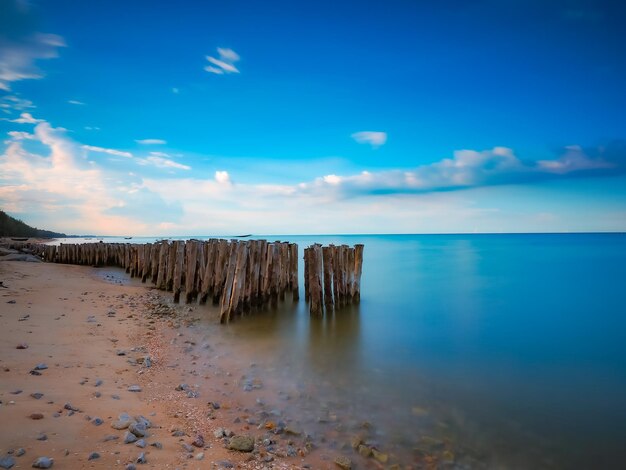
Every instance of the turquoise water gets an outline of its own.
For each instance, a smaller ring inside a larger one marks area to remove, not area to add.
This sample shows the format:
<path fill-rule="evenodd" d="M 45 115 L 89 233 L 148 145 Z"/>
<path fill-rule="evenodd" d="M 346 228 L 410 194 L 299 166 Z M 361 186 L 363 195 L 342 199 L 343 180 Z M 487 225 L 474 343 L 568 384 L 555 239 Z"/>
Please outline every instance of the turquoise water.
<path fill-rule="evenodd" d="M 519 235 L 270 236 L 266 239 L 296 241 L 301 249 L 312 243 L 365 244 L 361 305 L 336 312 L 323 319 L 309 318 L 305 302 L 283 304 L 278 312 L 258 312 L 223 328 L 207 322 L 206 329 L 218 328 L 243 361 L 256 359 L 266 380 L 301 392 L 287 405 L 303 424 L 322 433 L 319 415 L 330 411 L 348 436 L 364 421 L 372 423 L 372 438 L 402 463 L 418 463 L 424 454 L 416 450 L 423 435 L 445 440 L 459 468 L 624 468 L 626 459 L 626 234 L 525 234 Z"/>

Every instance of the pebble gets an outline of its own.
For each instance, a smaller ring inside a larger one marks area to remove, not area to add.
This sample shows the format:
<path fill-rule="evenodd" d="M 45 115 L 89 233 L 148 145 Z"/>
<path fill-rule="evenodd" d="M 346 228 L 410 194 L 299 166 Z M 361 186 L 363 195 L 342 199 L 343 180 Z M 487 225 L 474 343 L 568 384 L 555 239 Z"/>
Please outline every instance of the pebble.
<path fill-rule="evenodd" d="M 384 453 L 380 452 L 375 449 L 371 449 L 374 458 L 381 463 L 386 463 L 388 460 L 388 455 Z"/>
<path fill-rule="evenodd" d="M 44 418 L 43 414 L 41 413 L 32 413 L 29 417 L 34 420 L 40 420 Z"/>
<path fill-rule="evenodd" d="M 350 459 L 344 456 L 339 456 L 334 461 L 336 465 L 345 470 L 351 470 L 352 466 L 352 463 Z"/>
<path fill-rule="evenodd" d="M 21 350 L 28 349 L 28 344 L 24 343 L 19 343 L 15 348 Z"/>
<path fill-rule="evenodd" d="M 44 363 L 38 363 L 34 368 L 34 370 L 44 370 L 48 369 L 48 366 Z"/>
<path fill-rule="evenodd" d="M 163 446 L 160 442 L 154 442 L 149 445 L 153 447 L 154 447 L 160 450 L 161 448 L 162 450 Z"/>
<path fill-rule="evenodd" d="M 99 426 L 103 424 L 104 422 L 101 418 L 97 417 L 95 418 L 91 421 L 95 426 Z"/>
<path fill-rule="evenodd" d="M 32 465 L 33 468 L 47 469 L 52 467 L 54 460 L 50 458 L 46 457 L 38 457 Z"/>
<path fill-rule="evenodd" d="M 186 452 L 191 453 L 192 453 L 194 449 L 193 448 L 192 446 L 186 443 L 182 443 L 181 446 Z"/>
<path fill-rule="evenodd" d="M 40 433 L 36 439 L 40 441 L 46 441 L 48 438 L 46 434 L 44 433 Z"/>
<path fill-rule="evenodd" d="M 124 436 L 124 443 L 127 444 L 135 442 L 138 440 L 136 436 L 132 433 L 127 431 Z"/>
<path fill-rule="evenodd" d="M 141 392 L 142 390 L 142 388 L 138 385 L 130 385 L 127 390 L 130 392 Z"/>
<path fill-rule="evenodd" d="M 91 452 L 88 457 L 88 461 L 98 459 L 100 458 L 100 454 L 96 452 Z"/>
<path fill-rule="evenodd" d="M 142 464 L 146 464 L 147 462 L 147 458 L 146 460 L 145 453 L 143 452 L 141 453 L 140 453 L 136 461 L 137 463 Z"/>
<path fill-rule="evenodd" d="M 24 448 L 18 448 L 15 453 L 15 455 L 19 457 L 23 456 L 26 452 Z"/>
<path fill-rule="evenodd" d="M 103 384 L 103 380 L 99 379 L 97 379 L 94 385 L 96 387 L 98 387 Z"/>
<path fill-rule="evenodd" d="M 130 463 L 126 465 L 125 470 L 136 470 L 136 466 L 132 463 Z"/>
<path fill-rule="evenodd" d="M 200 453 L 199 453 L 194 457 L 196 461 L 197 460 L 203 460 L 204 458 L 204 453 L 202 452 Z"/>
<path fill-rule="evenodd" d="M 0 468 L 5 469 L 9 469 L 14 466 L 16 461 L 15 460 L 12 456 L 6 455 L 8 456 L 0 457 Z"/>
<path fill-rule="evenodd" d="M 79 410 L 78 408 L 74 407 L 68 402 L 69 403 L 65 403 L 64 408 L 65 409 L 71 411 L 78 412 Z"/>
<path fill-rule="evenodd" d="M 224 437 L 225 433 L 223 428 L 219 428 L 215 430 L 213 434 L 214 434 L 215 437 L 219 439 L 220 438 Z"/>
<path fill-rule="evenodd" d="M 119 436 L 113 435 L 107 435 L 103 440 L 103 442 L 106 442 L 115 440 L 119 439 Z"/>
<path fill-rule="evenodd" d="M 93 396 L 96 398 L 100 398 L 101 397 L 101 393 L 99 392 L 94 392 Z"/>
<path fill-rule="evenodd" d="M 41 399 L 44 395 L 45 394 L 38 392 L 34 392 L 36 393 L 31 393 L 30 396 L 35 399 Z"/>
<path fill-rule="evenodd" d="M 111 427 L 114 429 L 119 430 L 123 430 L 128 428 L 132 422 L 133 421 L 130 418 L 126 419 L 119 419 L 119 420 L 112 423 L 111 422 Z"/>
<path fill-rule="evenodd" d="M 146 441 L 144 439 L 140 439 L 134 444 L 138 447 L 141 448 L 145 448 L 146 446 Z"/>
<path fill-rule="evenodd" d="M 231 438 L 228 444 L 229 449 L 238 451 L 243 452 L 252 452 L 254 449 L 254 439 L 252 436 L 238 435 L 240 436 L 235 436 Z"/>
<path fill-rule="evenodd" d="M 197 435 L 193 442 L 192 441 L 192 445 L 199 448 L 204 447 L 205 444 L 204 439 L 202 435 Z"/>
<path fill-rule="evenodd" d="M 145 425 L 140 423 L 133 422 L 129 425 L 128 429 L 129 431 L 139 438 L 146 437 L 148 433 Z"/>

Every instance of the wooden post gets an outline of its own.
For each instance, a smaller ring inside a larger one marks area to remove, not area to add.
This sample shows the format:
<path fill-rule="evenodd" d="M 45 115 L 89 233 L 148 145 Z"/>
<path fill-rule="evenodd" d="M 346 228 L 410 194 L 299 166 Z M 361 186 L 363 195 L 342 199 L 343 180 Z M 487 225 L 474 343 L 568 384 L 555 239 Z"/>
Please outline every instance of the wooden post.
<path fill-rule="evenodd" d="M 293 301 L 299 301 L 298 271 L 298 245 L 294 243 L 289 245 L 290 253 L 289 257 L 290 259 L 290 287 L 292 291 L 293 297 Z"/>
<path fill-rule="evenodd" d="M 230 245 L 230 251 L 228 260 L 226 266 L 226 277 L 222 293 L 221 300 L 220 322 L 225 323 L 229 318 L 229 310 L 235 276 L 237 256 L 238 254 L 238 244 L 236 241 L 232 241 Z"/>
<path fill-rule="evenodd" d="M 195 288 L 196 284 L 195 280 L 197 271 L 198 240 L 189 240 L 186 245 L 186 270 L 185 285 L 186 303 L 190 303 L 196 294 Z"/>
<path fill-rule="evenodd" d="M 221 300 L 225 282 L 226 274 L 226 269 L 230 254 L 231 247 L 228 241 L 224 240 L 219 240 L 218 244 L 217 261 L 215 268 L 213 291 L 213 304 L 217 305 Z"/>
<path fill-rule="evenodd" d="M 354 302 L 359 303 L 360 301 L 360 289 L 362 273 L 363 260 L 364 244 L 355 244 L 355 282 L 354 280 L 355 287 Z"/>
<path fill-rule="evenodd" d="M 156 287 L 161 290 L 165 290 L 166 286 L 167 270 L 167 265 L 169 249 L 169 243 L 165 241 L 161 243 L 159 251 L 159 263 L 158 270 L 157 274 Z"/>
<path fill-rule="evenodd" d="M 310 287 L 309 285 L 311 299 L 310 302 L 310 313 L 313 315 L 323 315 L 322 284 L 321 285 L 322 266 L 322 254 L 321 245 L 315 243 L 311 248 L 311 252 L 310 256 L 311 260 L 311 264 L 309 268 L 309 279 Z"/>
<path fill-rule="evenodd" d="M 204 304 L 210 294 L 211 294 L 214 280 L 214 273 L 216 262 L 217 244 L 215 239 L 210 239 L 206 244 L 206 255 L 204 269 L 204 273 L 202 277 L 202 282 L 198 296 L 198 300 L 200 304 Z"/>
<path fill-rule="evenodd" d="M 176 249 L 174 272 L 173 283 L 172 287 L 174 294 L 174 302 L 179 302 L 182 285 L 183 278 L 184 274 L 183 270 L 184 268 L 185 246 L 184 241 L 174 241 L 175 251 Z"/>
<path fill-rule="evenodd" d="M 333 251 L 331 247 L 322 247 L 323 265 L 323 272 L 324 294 L 324 303 L 327 310 L 332 309 L 333 303 L 333 294 L 332 289 L 333 281 L 332 276 L 333 270 L 332 255 L 332 251 Z"/>

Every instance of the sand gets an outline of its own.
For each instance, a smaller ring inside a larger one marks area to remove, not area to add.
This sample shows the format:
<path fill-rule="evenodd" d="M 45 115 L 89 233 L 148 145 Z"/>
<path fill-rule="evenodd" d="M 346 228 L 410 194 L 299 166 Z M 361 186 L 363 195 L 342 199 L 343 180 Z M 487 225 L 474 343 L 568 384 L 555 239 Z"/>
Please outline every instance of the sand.
<path fill-rule="evenodd" d="M 333 460 L 339 456 L 311 444 L 306 435 L 287 427 L 274 434 L 277 424 L 272 419 L 258 420 L 260 404 L 243 392 L 236 378 L 241 376 L 241 371 L 228 369 L 228 364 L 196 364 L 198 349 L 211 347 L 207 344 L 198 344 L 185 327 L 193 322 L 194 309 L 186 306 L 176 306 L 158 292 L 137 282 L 124 280 L 119 270 L 98 269 L 89 267 L 15 261 L 0 261 L 0 406 L 0 458 L 9 456 L 15 460 L 15 468 L 29 468 L 36 459 L 43 456 L 54 459 L 54 468 L 124 468 L 144 453 L 148 463 L 137 468 L 338 468 Z M 123 412 L 133 417 L 143 416 L 151 422 L 145 448 L 139 448 L 134 443 L 124 444 L 125 430 L 115 430 L 111 426 Z M 229 437 L 216 437 L 221 428 L 236 436 L 250 436 L 256 439 L 255 452 L 240 452 L 228 449 Z M 48 367 L 32 372 L 39 363 Z M 94 451 L 100 457 L 88 460 Z M 134 385 L 142 391 L 129 391 Z M 39 400 L 31 395 L 41 393 Z"/>

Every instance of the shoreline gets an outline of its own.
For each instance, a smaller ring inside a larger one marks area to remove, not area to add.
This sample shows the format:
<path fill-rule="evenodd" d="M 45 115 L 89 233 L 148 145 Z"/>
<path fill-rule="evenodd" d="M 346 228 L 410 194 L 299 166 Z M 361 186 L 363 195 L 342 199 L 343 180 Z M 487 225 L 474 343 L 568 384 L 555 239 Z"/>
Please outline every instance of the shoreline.
<path fill-rule="evenodd" d="M 210 462 L 221 468 L 337 468 L 334 459 L 342 454 L 314 448 L 312 441 L 300 430 L 289 428 L 280 418 L 260 420 L 259 416 L 270 416 L 274 410 L 266 410 L 263 402 L 246 394 L 239 385 L 242 372 L 217 364 L 196 364 L 195 348 L 211 348 L 210 344 L 197 344 L 188 334 L 187 327 L 195 322 L 193 307 L 172 304 L 153 289 L 122 278 L 117 272 L 83 266 L 5 261 L 0 263 L 2 313 L 0 317 L 0 364 L 2 379 L 0 390 L 0 421 L 16 424 L 0 428 L 0 457 L 11 456 L 17 468 L 28 468 L 37 457 L 53 457 L 56 466 L 76 468 L 123 468 L 144 453 L 150 468 L 176 468 L 181 465 L 203 468 Z M 124 432 L 110 427 L 121 413 L 145 417 L 152 422 L 144 449 L 124 442 Z M 221 430 L 229 435 L 254 437 L 256 443 L 254 452 L 239 452 L 225 448 L 230 441 Z M 38 363 L 47 366 L 35 375 L 29 374 Z M 135 384 L 141 388 L 140 392 L 129 391 Z M 26 454 L 17 457 L 18 449 L 24 449 Z M 94 451 L 99 458 L 87 460 Z M 46 434 L 46 440 L 37 440 L 41 433 Z M 43 393 L 39 400 L 30 395 Z M 214 390 L 208 397 L 205 390 Z"/>

